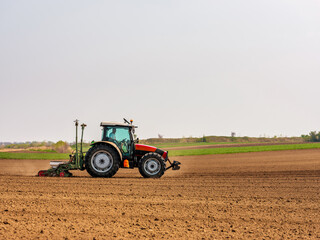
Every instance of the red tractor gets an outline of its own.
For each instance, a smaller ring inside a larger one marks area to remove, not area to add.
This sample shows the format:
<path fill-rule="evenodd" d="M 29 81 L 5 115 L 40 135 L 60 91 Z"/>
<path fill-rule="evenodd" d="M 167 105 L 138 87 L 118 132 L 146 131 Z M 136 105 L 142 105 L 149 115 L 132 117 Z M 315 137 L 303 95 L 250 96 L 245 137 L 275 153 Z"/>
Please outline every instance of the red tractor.
<path fill-rule="evenodd" d="M 129 122 L 124 118 L 125 123 L 102 122 L 100 125 L 103 127 L 102 132 L 102 137 L 101 141 L 92 142 L 91 147 L 85 154 L 82 151 L 83 135 L 83 131 L 86 125 L 82 123 L 82 134 L 81 139 L 80 150 L 78 153 L 77 134 L 76 135 L 76 153 L 71 155 L 69 162 L 51 162 L 52 169 L 46 170 L 42 170 L 37 174 L 40 176 L 69 176 L 73 175 L 68 170 L 82 170 L 86 169 L 89 174 L 93 177 L 111 177 L 116 174 L 119 168 L 138 168 L 141 175 L 146 178 L 160 178 L 167 169 L 180 170 L 180 162 L 176 161 L 171 162 L 168 157 L 168 152 L 155 147 L 139 144 L 138 145 L 139 139 L 134 140 L 134 132 L 137 127 L 132 124 L 132 120 Z M 76 119 L 76 130 L 79 122 Z"/>

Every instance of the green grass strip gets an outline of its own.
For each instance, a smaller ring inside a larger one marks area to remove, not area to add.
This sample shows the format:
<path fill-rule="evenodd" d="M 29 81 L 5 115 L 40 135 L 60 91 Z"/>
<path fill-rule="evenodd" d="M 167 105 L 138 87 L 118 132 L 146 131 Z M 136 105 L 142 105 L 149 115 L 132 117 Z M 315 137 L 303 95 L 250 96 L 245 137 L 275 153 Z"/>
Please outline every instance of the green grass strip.
<path fill-rule="evenodd" d="M 320 149 L 320 143 L 308 143 L 304 144 L 295 144 L 279 145 L 257 146 L 237 147 L 215 148 L 196 149 L 176 150 L 169 150 L 169 156 L 186 156 L 201 155 L 222 154 L 243 153 L 254 152 L 275 151 L 288 150 L 311 149 Z M 69 160 L 69 154 L 55 153 L 26 153 L 4 152 L 0 152 L 0 159 L 34 159 L 57 160 Z"/>
<path fill-rule="evenodd" d="M 243 153 L 254 152 L 275 151 L 289 150 L 310 149 L 316 149 L 320 148 L 320 143 L 308 143 L 306 144 L 294 144 L 278 145 L 258 146 L 238 147 L 216 148 L 197 149 L 175 150 L 170 150 L 169 153 L 169 157 L 172 156 L 186 156 L 201 155 L 222 154 Z"/>

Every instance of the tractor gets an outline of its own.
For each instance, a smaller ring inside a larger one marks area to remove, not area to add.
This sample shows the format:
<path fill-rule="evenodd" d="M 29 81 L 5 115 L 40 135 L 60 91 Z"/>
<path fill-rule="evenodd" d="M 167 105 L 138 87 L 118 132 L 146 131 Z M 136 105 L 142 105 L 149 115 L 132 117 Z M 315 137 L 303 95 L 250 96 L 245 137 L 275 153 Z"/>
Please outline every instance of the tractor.
<path fill-rule="evenodd" d="M 47 170 L 41 170 L 38 172 L 38 176 L 53 176 L 68 177 L 72 176 L 71 170 L 85 170 L 93 177 L 100 177 L 109 178 L 115 175 L 120 168 L 127 168 L 131 169 L 138 168 L 141 175 L 145 178 L 160 178 L 167 169 L 179 170 L 181 162 L 175 161 L 170 161 L 168 157 L 168 152 L 155 147 L 139 144 L 139 139 L 134 140 L 134 134 L 136 126 L 134 126 L 132 120 L 128 121 L 124 117 L 124 123 L 106 122 L 101 122 L 100 126 L 102 127 L 102 136 L 101 141 L 92 141 L 90 147 L 87 152 L 83 152 L 83 133 L 86 126 L 85 124 L 81 124 L 81 134 L 80 149 L 78 149 L 78 129 L 79 121 L 75 119 L 76 133 L 76 151 L 70 155 L 70 160 L 66 162 L 64 161 L 50 161 L 51 168 Z"/>

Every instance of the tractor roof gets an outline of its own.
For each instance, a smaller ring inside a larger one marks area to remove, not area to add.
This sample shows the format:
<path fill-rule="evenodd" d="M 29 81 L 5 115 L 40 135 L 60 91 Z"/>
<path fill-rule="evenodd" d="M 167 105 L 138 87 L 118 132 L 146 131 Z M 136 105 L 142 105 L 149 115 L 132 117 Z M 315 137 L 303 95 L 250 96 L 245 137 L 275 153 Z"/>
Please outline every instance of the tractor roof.
<path fill-rule="evenodd" d="M 137 126 L 132 125 L 124 123 L 112 122 L 101 122 L 100 126 L 115 126 L 128 127 L 132 127 L 137 128 Z"/>

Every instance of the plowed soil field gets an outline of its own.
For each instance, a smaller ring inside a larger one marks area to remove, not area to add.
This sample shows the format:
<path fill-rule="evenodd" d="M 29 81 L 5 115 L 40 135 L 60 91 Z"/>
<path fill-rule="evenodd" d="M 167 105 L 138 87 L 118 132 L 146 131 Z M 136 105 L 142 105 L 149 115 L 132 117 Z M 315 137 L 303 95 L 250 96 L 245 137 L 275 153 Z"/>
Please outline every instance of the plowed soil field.
<path fill-rule="evenodd" d="M 320 239 L 320 150 L 298 150 L 290 151 L 251 153 L 182 157 L 171 158 L 182 162 L 180 171 L 169 171 L 160 179 L 143 179 L 137 169 L 132 170 L 122 169 L 111 179 L 90 178 L 85 172 L 74 172 L 75 178 L 44 178 L 34 176 L 38 170 L 48 168 L 49 160 L 0 160 L 0 239 L 227 239 Z"/>

